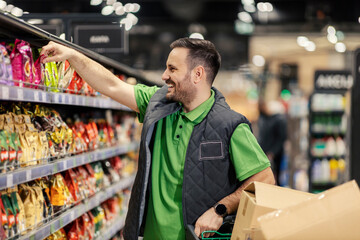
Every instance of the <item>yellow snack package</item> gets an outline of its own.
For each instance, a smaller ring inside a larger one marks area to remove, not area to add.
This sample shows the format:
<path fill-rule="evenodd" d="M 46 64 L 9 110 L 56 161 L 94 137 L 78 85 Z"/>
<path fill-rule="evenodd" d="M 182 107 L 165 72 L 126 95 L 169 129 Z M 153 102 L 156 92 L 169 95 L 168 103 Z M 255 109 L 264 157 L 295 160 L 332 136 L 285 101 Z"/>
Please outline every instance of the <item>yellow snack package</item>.
<path fill-rule="evenodd" d="M 43 223 L 44 215 L 46 218 L 47 214 L 47 209 L 44 209 L 44 206 L 45 202 L 41 187 L 37 186 L 33 186 L 32 188 L 35 194 L 36 200 L 35 206 L 36 210 L 36 213 L 35 211 L 37 221 L 36 224 L 37 226 L 42 224 Z M 45 210 L 45 214 L 44 212 Z"/>
<path fill-rule="evenodd" d="M 0 117 L 0 130 L 3 130 L 4 128 L 5 122 L 5 118 L 4 114 L 1 114 Z"/>
<path fill-rule="evenodd" d="M 30 229 L 31 230 L 35 227 L 37 222 L 38 222 L 37 218 L 36 209 L 36 196 L 34 190 L 25 184 L 21 184 L 19 187 L 19 194 L 24 206 L 25 214 L 25 220 L 26 218 L 25 225 L 26 229 Z"/>

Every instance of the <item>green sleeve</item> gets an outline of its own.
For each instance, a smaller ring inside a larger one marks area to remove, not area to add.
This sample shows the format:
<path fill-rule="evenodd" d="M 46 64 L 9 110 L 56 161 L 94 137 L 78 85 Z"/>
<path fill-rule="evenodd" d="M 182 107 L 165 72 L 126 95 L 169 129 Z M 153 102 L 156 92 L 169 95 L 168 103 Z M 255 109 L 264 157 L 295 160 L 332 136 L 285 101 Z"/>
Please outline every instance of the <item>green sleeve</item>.
<path fill-rule="evenodd" d="M 160 89 L 159 87 L 155 86 L 150 87 L 142 84 L 138 84 L 134 86 L 134 92 L 137 105 L 139 112 L 137 115 L 139 120 L 139 122 L 143 122 L 146 110 L 146 109 L 151 98 L 155 93 L 156 91 Z"/>
<path fill-rule="evenodd" d="M 230 141 L 230 145 L 229 150 L 232 162 L 235 168 L 236 174 L 239 181 L 242 181 L 263 170 L 270 166 L 270 162 L 258 143 L 255 137 L 252 133 L 248 124 L 243 123 L 238 125 L 233 134 Z"/>

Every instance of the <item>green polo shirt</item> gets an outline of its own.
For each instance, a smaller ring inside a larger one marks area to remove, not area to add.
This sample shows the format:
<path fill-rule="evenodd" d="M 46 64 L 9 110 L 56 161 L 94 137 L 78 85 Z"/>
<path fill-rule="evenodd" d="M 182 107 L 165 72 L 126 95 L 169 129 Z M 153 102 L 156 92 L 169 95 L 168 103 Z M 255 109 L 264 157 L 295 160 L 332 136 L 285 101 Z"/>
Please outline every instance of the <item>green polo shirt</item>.
<path fill-rule="evenodd" d="M 185 240 L 185 230 L 183 226 L 182 205 L 182 191 L 183 173 L 186 151 L 194 126 L 202 121 L 207 115 L 215 101 L 214 95 L 214 91 L 211 91 L 211 97 L 195 109 L 190 112 L 186 113 L 180 110 L 159 121 L 157 125 L 152 156 L 151 181 L 151 188 L 145 227 L 144 240 L 159 240 L 164 239 L 181 240 Z M 236 129 L 231 139 L 229 151 L 238 179 L 242 181 L 270 166 L 269 162 L 250 130 L 248 124 L 240 124 Z M 139 112 L 138 116 L 141 123 L 143 121 L 146 109 L 150 99 L 159 88 L 157 87 L 150 87 L 140 84 L 135 86 L 135 96 Z"/>

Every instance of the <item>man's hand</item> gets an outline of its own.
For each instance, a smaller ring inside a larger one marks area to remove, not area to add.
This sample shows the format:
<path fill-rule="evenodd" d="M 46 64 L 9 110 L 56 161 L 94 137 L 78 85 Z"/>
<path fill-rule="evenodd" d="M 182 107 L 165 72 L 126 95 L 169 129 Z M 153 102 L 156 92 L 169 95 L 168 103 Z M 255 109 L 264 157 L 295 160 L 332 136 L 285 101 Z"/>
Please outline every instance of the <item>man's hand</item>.
<path fill-rule="evenodd" d="M 195 231 L 194 229 L 195 234 L 199 237 L 201 237 L 201 233 L 205 231 L 214 231 L 218 230 L 221 226 L 223 222 L 223 218 L 216 213 L 214 208 L 212 207 L 200 216 L 195 224 Z M 209 237 L 213 235 L 214 234 L 207 233 L 203 235 L 205 236 L 203 237 Z"/>
<path fill-rule="evenodd" d="M 47 45 L 43 47 L 41 52 L 40 55 L 42 59 L 42 63 L 53 62 L 61 62 L 72 58 L 76 53 L 76 51 L 72 49 L 57 43 L 50 41 Z"/>

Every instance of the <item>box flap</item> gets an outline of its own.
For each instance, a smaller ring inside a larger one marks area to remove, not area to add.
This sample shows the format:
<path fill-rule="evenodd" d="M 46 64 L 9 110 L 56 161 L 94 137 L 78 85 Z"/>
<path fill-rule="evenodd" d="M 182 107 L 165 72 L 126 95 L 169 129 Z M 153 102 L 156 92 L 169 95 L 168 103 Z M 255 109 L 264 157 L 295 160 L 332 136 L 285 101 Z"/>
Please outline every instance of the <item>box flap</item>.
<path fill-rule="evenodd" d="M 293 205 L 301 202 L 308 198 L 313 196 L 313 194 L 299 191 L 287 188 L 277 186 L 260 182 L 254 182 L 244 189 L 246 191 L 255 193 L 256 203 L 261 206 L 275 208 L 273 209 L 278 209 Z"/>
<path fill-rule="evenodd" d="M 258 218 L 259 223 L 266 239 L 307 239 L 311 238 L 320 239 L 360 239 L 360 228 L 357 226 L 360 218 L 360 192 L 355 180 L 331 189 L 306 200 L 299 204 L 269 213 Z"/>

